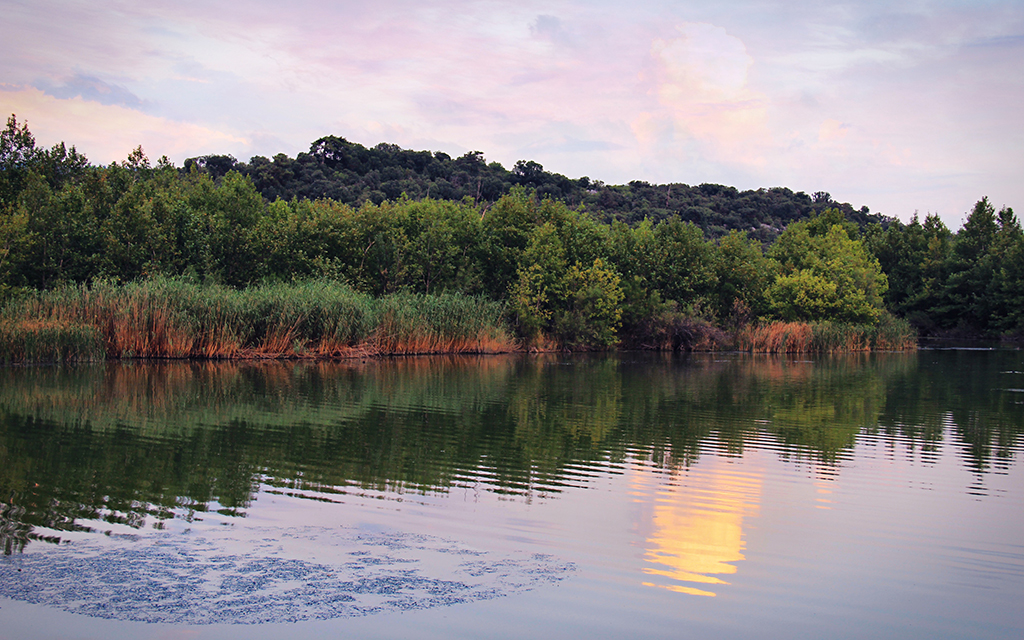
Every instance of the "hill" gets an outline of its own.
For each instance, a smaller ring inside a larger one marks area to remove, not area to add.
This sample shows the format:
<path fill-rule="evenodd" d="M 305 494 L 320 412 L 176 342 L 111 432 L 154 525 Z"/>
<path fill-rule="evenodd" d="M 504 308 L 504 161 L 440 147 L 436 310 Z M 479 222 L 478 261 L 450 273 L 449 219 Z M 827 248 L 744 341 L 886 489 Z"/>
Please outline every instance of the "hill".
<path fill-rule="evenodd" d="M 228 155 L 209 155 L 185 160 L 183 171 L 200 170 L 217 179 L 234 170 L 248 176 L 265 199 L 328 199 L 355 206 L 368 201 L 378 204 L 405 195 L 414 200 L 425 198 L 460 200 L 466 198 L 485 204 L 494 203 L 517 185 L 535 189 L 540 198 L 548 197 L 574 207 L 582 206 L 601 222 L 620 220 L 630 225 L 649 217 L 653 223 L 675 215 L 700 227 L 707 238 L 719 238 L 735 228 L 768 245 L 790 224 L 834 207 L 861 227 L 877 221 L 887 227 L 891 219 L 869 212 L 869 208 L 854 209 L 850 204 L 835 202 L 826 191 L 810 195 L 781 187 L 743 191 L 717 184 L 652 184 L 637 180 L 624 185 L 608 185 L 584 176 L 575 179 L 547 171 L 537 161 L 518 161 L 510 171 L 497 162 L 487 163 L 482 153 L 475 150 L 455 159 L 443 152 L 413 151 L 385 142 L 369 148 L 334 135 L 313 142 L 308 153 L 300 153 L 293 158 L 281 153 L 270 159 L 258 155 L 245 164 Z"/>

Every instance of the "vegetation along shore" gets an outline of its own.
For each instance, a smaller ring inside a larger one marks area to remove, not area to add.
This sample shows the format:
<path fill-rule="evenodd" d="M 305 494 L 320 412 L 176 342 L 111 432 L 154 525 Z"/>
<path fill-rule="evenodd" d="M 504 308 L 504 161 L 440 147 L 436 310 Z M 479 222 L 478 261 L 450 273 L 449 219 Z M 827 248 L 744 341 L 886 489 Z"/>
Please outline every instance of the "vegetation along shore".
<path fill-rule="evenodd" d="M 536 349 L 737 349 L 764 353 L 913 348 L 918 334 L 1000 337 L 1024 335 L 1024 235 L 1012 210 L 980 199 L 961 230 L 951 233 L 935 215 L 906 224 L 834 201 L 824 192 L 808 196 L 781 189 L 741 192 L 718 185 L 652 185 L 637 182 L 619 187 L 546 173 L 537 163 L 518 163 L 511 172 L 475 153 L 457 159 L 380 144 L 372 150 L 335 138 L 321 139 L 297 158 L 252 159 L 246 166 L 225 155 L 191 159 L 180 169 L 163 158 L 153 165 L 139 148 L 123 162 L 94 167 L 72 147 L 39 148 L 26 126 L 12 116 L 0 136 L 0 362 L 127 358 L 343 357 L 411 353 L 493 352 Z"/>

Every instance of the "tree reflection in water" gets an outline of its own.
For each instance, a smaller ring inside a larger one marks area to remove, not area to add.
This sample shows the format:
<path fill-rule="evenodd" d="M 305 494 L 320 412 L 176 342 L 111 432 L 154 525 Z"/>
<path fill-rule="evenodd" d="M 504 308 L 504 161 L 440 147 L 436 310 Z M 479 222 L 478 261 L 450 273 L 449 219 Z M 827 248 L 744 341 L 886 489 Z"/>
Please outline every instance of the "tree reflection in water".
<path fill-rule="evenodd" d="M 0 369 L 0 537 L 7 555 L 23 549 L 38 527 L 59 531 L 81 530 L 83 521 L 104 521 L 140 528 L 216 508 L 229 515 L 243 515 L 261 485 L 287 490 L 442 493 L 468 483 L 523 500 L 557 495 L 567 487 L 586 485 L 595 468 L 637 459 L 669 471 L 690 468 L 709 452 L 740 456 L 750 447 L 773 449 L 782 457 L 839 469 L 861 433 L 882 436 L 927 455 L 944 437 L 956 438 L 963 464 L 978 476 L 1010 465 L 1024 424 L 1019 353 L 923 352 L 905 354 L 856 354 L 805 361 L 734 354 L 687 355 L 631 353 L 625 354 L 406 358 L 363 362 L 170 362 Z M 648 556 L 652 575 L 684 582 L 715 583 L 742 557 L 741 523 L 758 488 L 756 480 L 721 477 L 714 510 L 658 495 Z M 690 541 L 699 539 L 714 548 L 696 549 Z"/>

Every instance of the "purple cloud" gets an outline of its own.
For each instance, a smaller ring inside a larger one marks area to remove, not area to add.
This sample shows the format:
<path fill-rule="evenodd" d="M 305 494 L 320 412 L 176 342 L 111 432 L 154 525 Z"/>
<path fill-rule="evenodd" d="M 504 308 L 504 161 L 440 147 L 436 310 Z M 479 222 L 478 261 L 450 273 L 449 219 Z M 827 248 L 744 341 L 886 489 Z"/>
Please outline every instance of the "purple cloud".
<path fill-rule="evenodd" d="M 123 86 L 108 83 L 92 76 L 76 74 L 58 85 L 45 81 L 38 82 L 35 86 L 43 92 L 60 99 L 68 99 L 78 97 L 105 105 L 116 105 L 139 109 L 143 109 L 146 105 L 144 101 Z"/>

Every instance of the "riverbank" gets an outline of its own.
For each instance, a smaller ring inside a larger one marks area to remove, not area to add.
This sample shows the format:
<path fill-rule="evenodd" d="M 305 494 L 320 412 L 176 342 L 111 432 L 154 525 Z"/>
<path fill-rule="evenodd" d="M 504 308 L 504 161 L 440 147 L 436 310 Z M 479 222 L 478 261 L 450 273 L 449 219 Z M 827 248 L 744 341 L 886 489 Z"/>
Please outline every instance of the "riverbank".
<path fill-rule="evenodd" d="M 423 354 L 496 353 L 561 349 L 555 341 L 527 343 L 518 338 L 503 304 L 480 297 L 453 294 L 431 295 L 400 293 L 374 298 L 339 283 L 325 280 L 256 286 L 241 290 L 174 279 L 156 279 L 123 284 L 99 281 L 89 286 L 70 286 L 38 293 L 8 304 L 0 313 L 0 363 L 65 362 L 141 358 L 201 359 L 338 358 Z M 906 322 L 887 316 L 874 326 L 833 323 L 768 322 L 751 324 L 726 332 L 705 321 L 677 322 L 671 330 L 640 348 L 667 350 L 708 351 L 734 350 L 769 353 L 789 353 L 916 349 L 916 335 Z"/>

